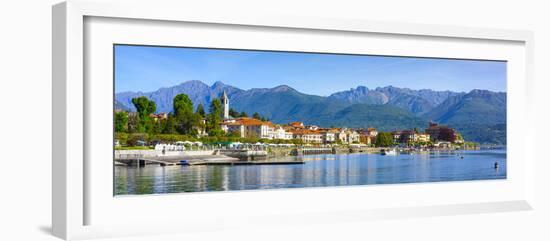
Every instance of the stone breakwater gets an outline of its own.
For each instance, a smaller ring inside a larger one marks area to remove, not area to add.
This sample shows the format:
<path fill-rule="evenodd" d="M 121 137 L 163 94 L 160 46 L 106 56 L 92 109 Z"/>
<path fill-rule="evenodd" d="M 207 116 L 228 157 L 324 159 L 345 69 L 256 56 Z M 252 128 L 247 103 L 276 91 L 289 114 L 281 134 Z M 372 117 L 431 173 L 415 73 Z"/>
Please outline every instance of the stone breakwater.
<path fill-rule="evenodd" d="M 349 147 L 341 146 L 339 147 L 332 147 L 322 148 L 308 147 L 298 148 L 294 147 L 284 148 L 277 147 L 277 148 L 267 148 L 268 157 L 274 157 L 307 155 L 312 154 L 310 155 L 317 154 L 337 154 L 360 153 L 380 153 L 381 149 L 385 148 L 369 147 Z"/>

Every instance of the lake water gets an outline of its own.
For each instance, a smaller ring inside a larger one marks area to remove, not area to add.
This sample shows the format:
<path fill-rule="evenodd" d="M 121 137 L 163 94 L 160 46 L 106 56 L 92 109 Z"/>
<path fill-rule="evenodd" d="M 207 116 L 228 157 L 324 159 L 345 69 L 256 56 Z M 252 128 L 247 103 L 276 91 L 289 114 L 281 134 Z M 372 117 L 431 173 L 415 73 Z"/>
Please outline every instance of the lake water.
<path fill-rule="evenodd" d="M 499 179 L 506 179 L 506 150 L 480 150 L 478 151 L 463 151 L 452 153 L 441 152 L 428 154 L 385 156 L 374 154 L 309 155 L 300 158 L 307 162 L 303 164 L 277 165 L 220 166 L 157 166 L 133 167 L 115 166 L 115 195 L 132 194 L 147 194 L 238 190 L 340 186 L 405 183 L 476 180 Z M 494 162 L 498 162 L 498 169 L 494 168 Z M 283 157 L 290 159 L 299 157 Z"/>

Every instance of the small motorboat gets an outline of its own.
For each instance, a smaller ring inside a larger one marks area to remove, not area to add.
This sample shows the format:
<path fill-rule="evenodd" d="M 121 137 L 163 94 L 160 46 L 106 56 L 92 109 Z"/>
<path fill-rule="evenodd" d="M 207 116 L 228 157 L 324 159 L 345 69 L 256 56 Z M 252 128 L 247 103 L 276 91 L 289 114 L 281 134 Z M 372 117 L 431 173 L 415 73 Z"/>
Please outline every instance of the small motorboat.
<path fill-rule="evenodd" d="M 382 149 L 381 151 L 381 155 L 397 155 L 397 153 L 395 149 Z"/>
<path fill-rule="evenodd" d="M 184 165 L 185 166 L 190 165 L 188 160 L 180 160 L 179 163 L 180 165 Z"/>

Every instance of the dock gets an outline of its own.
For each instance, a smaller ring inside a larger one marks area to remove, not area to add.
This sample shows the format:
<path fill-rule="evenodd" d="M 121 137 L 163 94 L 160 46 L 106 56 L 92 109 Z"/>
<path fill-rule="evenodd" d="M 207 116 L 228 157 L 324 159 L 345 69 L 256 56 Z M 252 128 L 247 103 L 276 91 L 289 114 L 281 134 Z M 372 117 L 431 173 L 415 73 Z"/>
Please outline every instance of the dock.
<path fill-rule="evenodd" d="M 336 150 L 332 148 L 314 147 L 308 147 L 304 148 L 297 148 L 292 150 L 290 154 L 296 156 L 308 155 L 323 154 L 333 154 L 337 151 Z"/>
<path fill-rule="evenodd" d="M 164 166 L 187 165 L 193 166 L 196 165 L 275 165 L 298 164 L 303 164 L 306 162 L 300 161 L 287 161 L 271 160 L 267 159 L 267 152 L 263 151 L 245 150 L 217 150 L 210 152 L 195 152 L 191 151 L 183 152 L 179 152 L 161 153 L 153 151 L 118 151 L 120 152 L 115 151 L 115 157 L 114 164 L 120 166 L 134 166 L 157 165 Z M 183 165 L 182 161 L 186 161 Z"/>

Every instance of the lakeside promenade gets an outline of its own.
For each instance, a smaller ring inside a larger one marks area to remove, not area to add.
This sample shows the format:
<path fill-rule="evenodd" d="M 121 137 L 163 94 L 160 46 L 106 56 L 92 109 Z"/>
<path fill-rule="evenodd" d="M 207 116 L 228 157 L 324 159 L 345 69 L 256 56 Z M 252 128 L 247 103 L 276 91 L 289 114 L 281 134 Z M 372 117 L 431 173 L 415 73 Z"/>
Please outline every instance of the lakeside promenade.
<path fill-rule="evenodd" d="M 435 148 L 420 150 L 412 148 L 363 147 L 365 146 L 355 147 L 351 146 L 339 146 L 335 147 L 284 147 L 270 148 L 248 149 L 226 149 L 222 148 L 218 149 L 204 150 L 171 151 L 151 150 L 115 150 L 114 157 L 115 165 L 124 166 L 133 166 L 156 165 L 166 166 L 177 165 L 264 165 L 287 164 L 302 164 L 305 162 L 296 160 L 292 161 L 280 161 L 278 157 L 311 155 L 326 154 L 350 154 L 354 153 L 375 154 L 379 154 L 385 149 L 394 149 L 400 154 L 427 154 L 436 151 L 454 152 L 454 149 Z"/>

